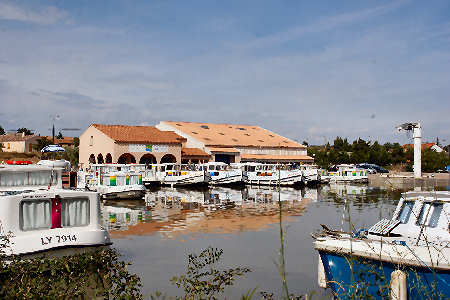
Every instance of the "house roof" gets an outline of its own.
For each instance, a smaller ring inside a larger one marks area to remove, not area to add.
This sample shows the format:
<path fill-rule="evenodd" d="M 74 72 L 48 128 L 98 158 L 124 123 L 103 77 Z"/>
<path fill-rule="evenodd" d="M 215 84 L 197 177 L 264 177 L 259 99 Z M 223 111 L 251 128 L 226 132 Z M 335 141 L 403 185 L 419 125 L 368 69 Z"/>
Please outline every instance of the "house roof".
<path fill-rule="evenodd" d="M 237 146 L 246 147 L 265 147 L 288 148 L 307 148 L 304 146 L 294 141 L 257 126 L 249 125 L 227 124 L 200 123 L 192 122 L 184 122 L 164 121 L 160 123 L 167 124 L 194 138 L 203 142 L 206 146 L 225 147 L 233 147 Z"/>
<path fill-rule="evenodd" d="M 209 158 L 210 155 L 202 150 L 198 148 L 187 148 L 183 147 L 181 151 L 182 157 L 204 157 Z"/>
<path fill-rule="evenodd" d="M 60 139 L 55 138 L 55 144 L 73 144 L 73 137 L 62 137 L 64 138 Z M 41 136 L 43 137 L 51 141 L 52 141 L 53 137 L 51 136 Z"/>
<path fill-rule="evenodd" d="M 432 147 L 437 144 L 433 143 L 422 143 L 421 148 L 422 149 L 427 149 Z M 405 149 L 412 148 L 414 148 L 414 144 L 404 144 L 402 147 Z"/>
<path fill-rule="evenodd" d="M 0 135 L 0 142 L 17 142 L 24 141 L 38 137 L 35 135 L 27 135 L 23 136 L 22 133 L 14 133 L 16 134 L 12 134 Z"/>
<path fill-rule="evenodd" d="M 314 160 L 313 158 L 307 155 L 275 155 L 255 154 L 241 154 L 241 160 L 268 161 L 298 161 L 309 162 L 313 162 Z"/>
<path fill-rule="evenodd" d="M 113 125 L 93 124 L 93 126 L 108 136 L 112 139 L 118 142 L 129 143 L 145 143 L 168 144 L 180 144 L 187 140 L 182 137 L 171 131 L 161 131 L 156 128 L 152 126 L 139 126 L 117 125 Z"/>

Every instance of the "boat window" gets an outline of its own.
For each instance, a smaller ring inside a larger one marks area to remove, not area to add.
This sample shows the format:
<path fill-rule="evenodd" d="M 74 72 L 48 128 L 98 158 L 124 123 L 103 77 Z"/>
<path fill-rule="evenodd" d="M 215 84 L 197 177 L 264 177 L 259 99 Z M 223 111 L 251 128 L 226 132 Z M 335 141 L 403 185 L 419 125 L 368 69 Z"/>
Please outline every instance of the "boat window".
<path fill-rule="evenodd" d="M 48 229 L 52 226 L 51 207 L 51 200 L 41 200 L 25 201 L 21 202 L 20 207 L 20 226 L 23 231 L 42 229 Z"/>
<path fill-rule="evenodd" d="M 405 201 L 403 205 L 399 215 L 397 219 L 398 220 L 403 224 L 406 224 L 408 221 L 410 217 L 414 203 L 413 201 Z"/>
<path fill-rule="evenodd" d="M 69 198 L 65 199 L 61 199 L 61 223 L 63 227 L 84 226 L 89 225 L 89 202 L 88 198 Z"/>
<path fill-rule="evenodd" d="M 431 227 L 436 227 L 438 223 L 443 207 L 443 203 L 434 203 L 432 204 L 428 202 L 424 204 L 420 212 L 419 217 L 416 223 L 418 225 L 423 225 Z"/>
<path fill-rule="evenodd" d="M 212 165 L 211 165 L 207 168 L 210 170 L 214 170 L 214 166 Z"/>

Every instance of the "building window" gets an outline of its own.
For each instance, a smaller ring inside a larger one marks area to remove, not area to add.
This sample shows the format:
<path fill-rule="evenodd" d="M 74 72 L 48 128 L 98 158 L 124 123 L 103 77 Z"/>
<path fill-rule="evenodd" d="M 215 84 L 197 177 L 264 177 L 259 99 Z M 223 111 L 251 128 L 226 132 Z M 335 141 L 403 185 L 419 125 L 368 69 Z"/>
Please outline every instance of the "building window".
<path fill-rule="evenodd" d="M 10 149 L 10 143 L 7 144 L 7 149 Z"/>
<path fill-rule="evenodd" d="M 93 146 L 93 136 L 91 136 L 90 139 L 90 144 L 88 145 Z"/>

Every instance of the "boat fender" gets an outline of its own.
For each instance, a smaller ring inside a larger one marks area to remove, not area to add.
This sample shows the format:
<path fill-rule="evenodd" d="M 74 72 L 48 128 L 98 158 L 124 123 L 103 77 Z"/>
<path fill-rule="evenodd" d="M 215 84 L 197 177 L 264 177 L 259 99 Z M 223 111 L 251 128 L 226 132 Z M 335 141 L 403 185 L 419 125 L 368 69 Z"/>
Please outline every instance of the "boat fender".
<path fill-rule="evenodd" d="M 405 272 L 400 270 L 396 270 L 391 273 L 390 292 L 390 299 L 393 300 L 407 300 L 407 277 Z"/>
<path fill-rule="evenodd" d="M 318 283 L 319 287 L 323 288 L 327 288 L 328 287 L 325 270 L 321 259 L 320 255 L 318 255 Z"/>

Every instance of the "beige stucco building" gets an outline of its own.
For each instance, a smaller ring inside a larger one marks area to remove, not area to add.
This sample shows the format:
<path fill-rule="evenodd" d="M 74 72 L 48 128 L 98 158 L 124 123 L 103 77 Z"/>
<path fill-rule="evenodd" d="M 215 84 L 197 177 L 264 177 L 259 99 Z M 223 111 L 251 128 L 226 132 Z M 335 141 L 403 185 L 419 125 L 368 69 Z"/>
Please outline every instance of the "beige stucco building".
<path fill-rule="evenodd" d="M 196 148 L 210 154 L 212 161 L 220 161 L 228 163 L 239 162 L 281 162 L 304 163 L 313 163 L 313 158 L 307 155 L 307 147 L 299 143 L 258 126 L 233 124 L 222 124 L 162 121 L 155 127 L 161 130 L 174 132 L 186 139 L 185 147 Z"/>
<path fill-rule="evenodd" d="M 161 131 L 154 127 L 150 126 L 105 125 L 99 124 L 92 124 L 80 135 L 79 156 L 80 168 L 86 168 L 89 163 L 148 163 L 181 162 L 182 151 L 182 144 L 187 140 L 173 132 Z"/>
<path fill-rule="evenodd" d="M 20 152 L 18 153 L 33 152 L 33 145 L 37 144 L 37 143 L 41 136 L 30 135 L 26 135 L 23 133 L 18 133 L 16 134 L 12 134 L 0 135 L 0 142 L 3 146 L 2 151 L 7 152 Z"/>

